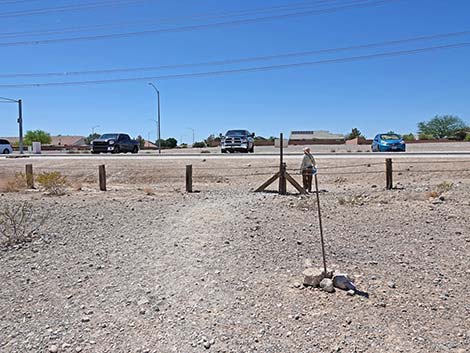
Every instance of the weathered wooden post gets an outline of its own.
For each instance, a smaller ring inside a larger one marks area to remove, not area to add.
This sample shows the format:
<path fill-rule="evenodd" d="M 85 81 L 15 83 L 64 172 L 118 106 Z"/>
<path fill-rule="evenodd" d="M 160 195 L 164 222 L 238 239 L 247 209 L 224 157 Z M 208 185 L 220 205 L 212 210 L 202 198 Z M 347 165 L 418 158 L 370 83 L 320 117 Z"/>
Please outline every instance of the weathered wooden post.
<path fill-rule="evenodd" d="M 105 191 L 107 190 L 106 183 L 106 172 L 105 165 L 99 165 L 99 183 L 100 191 Z"/>
<path fill-rule="evenodd" d="M 387 190 L 391 190 L 393 187 L 393 173 L 392 160 L 391 158 L 387 158 L 386 161 L 386 188 Z"/>
<path fill-rule="evenodd" d="M 26 178 L 27 187 L 30 189 L 34 189 L 34 182 L 33 169 L 33 165 L 31 164 L 26 164 L 25 168 Z"/>
<path fill-rule="evenodd" d="M 286 194 L 286 165 L 283 161 L 283 133 L 280 133 L 280 164 L 279 185 L 279 194 L 284 195 Z"/>
<path fill-rule="evenodd" d="M 193 192 L 192 183 L 192 165 L 186 165 L 186 192 L 191 193 Z"/>

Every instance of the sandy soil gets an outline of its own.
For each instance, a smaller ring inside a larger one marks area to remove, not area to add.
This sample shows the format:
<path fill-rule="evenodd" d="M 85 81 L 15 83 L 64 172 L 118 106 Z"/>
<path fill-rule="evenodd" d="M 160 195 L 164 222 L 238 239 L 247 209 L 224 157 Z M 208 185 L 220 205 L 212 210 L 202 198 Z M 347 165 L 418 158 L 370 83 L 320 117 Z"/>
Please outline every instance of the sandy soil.
<path fill-rule="evenodd" d="M 33 241 L 20 246 L 2 247 L 0 253 L 0 352 L 181 352 L 468 352 L 470 348 L 470 302 L 467 285 L 470 279 L 470 160 L 401 160 L 395 162 L 394 190 L 385 190 L 384 162 L 373 159 L 321 160 L 319 179 L 328 264 L 333 269 L 353 275 L 359 289 L 369 294 L 369 298 L 348 295 L 339 290 L 332 294 L 301 286 L 303 269 L 310 264 L 321 266 L 318 222 L 315 196 L 285 195 L 251 192 L 276 170 L 277 159 L 220 160 L 194 161 L 194 188 L 200 192 L 184 193 L 184 160 L 135 161 L 129 160 L 106 160 L 109 192 L 97 192 L 97 165 L 103 161 L 40 160 L 34 162 L 35 172 L 58 170 L 68 177 L 71 184 L 67 195 L 59 197 L 46 196 L 39 190 L 0 194 L 0 208 L 26 200 L 34 205 L 38 214 L 48 214 L 47 220 Z M 5 181 L 24 169 L 25 160 L 1 160 L 0 179 Z"/>

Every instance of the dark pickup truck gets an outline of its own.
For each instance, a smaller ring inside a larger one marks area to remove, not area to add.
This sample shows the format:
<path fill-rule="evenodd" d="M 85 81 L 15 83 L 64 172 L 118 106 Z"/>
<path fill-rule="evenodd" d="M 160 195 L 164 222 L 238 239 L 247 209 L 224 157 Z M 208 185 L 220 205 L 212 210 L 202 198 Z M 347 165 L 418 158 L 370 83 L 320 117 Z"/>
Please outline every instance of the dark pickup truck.
<path fill-rule="evenodd" d="M 128 134 L 120 133 L 108 133 L 102 135 L 97 139 L 92 142 L 92 146 L 91 153 L 96 154 L 103 152 L 104 153 L 124 153 L 129 152 L 134 153 L 138 153 L 139 149 L 139 143 L 135 140 L 130 138 Z"/>

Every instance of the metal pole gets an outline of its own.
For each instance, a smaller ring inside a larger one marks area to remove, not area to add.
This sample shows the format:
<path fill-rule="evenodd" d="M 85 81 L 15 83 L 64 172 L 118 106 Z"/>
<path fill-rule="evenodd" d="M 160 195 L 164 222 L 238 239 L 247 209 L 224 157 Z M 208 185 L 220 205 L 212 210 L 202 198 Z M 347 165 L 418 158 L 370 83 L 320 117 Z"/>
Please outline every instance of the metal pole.
<path fill-rule="evenodd" d="M 157 88 L 158 106 L 158 121 L 157 125 L 158 125 L 157 129 L 158 135 L 158 149 L 160 155 L 161 153 L 161 147 L 160 122 L 160 93 L 158 89 Z"/>
<path fill-rule="evenodd" d="M 325 276 L 327 274 L 327 270 L 326 259 L 324 241 L 323 232 L 322 221 L 320 205 L 319 191 L 318 184 L 317 174 L 314 175 L 315 179 L 315 184 L 317 200 L 318 217 L 319 221 L 320 237 L 322 250 L 323 264 L 324 268 L 324 272 Z"/>
<path fill-rule="evenodd" d="M 23 125 L 22 106 L 22 100 L 20 99 L 19 98 L 18 102 L 19 118 L 18 116 L 19 132 L 19 148 L 20 154 L 24 154 L 24 150 L 23 133 Z"/>

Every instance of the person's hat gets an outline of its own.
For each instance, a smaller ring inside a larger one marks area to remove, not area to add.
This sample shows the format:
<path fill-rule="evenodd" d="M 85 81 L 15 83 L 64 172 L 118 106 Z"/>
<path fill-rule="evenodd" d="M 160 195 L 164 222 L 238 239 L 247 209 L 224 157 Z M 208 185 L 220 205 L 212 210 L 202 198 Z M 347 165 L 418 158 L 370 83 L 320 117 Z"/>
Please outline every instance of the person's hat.
<path fill-rule="evenodd" d="M 306 147 L 302 150 L 305 152 L 310 152 L 310 148 L 308 147 Z"/>

